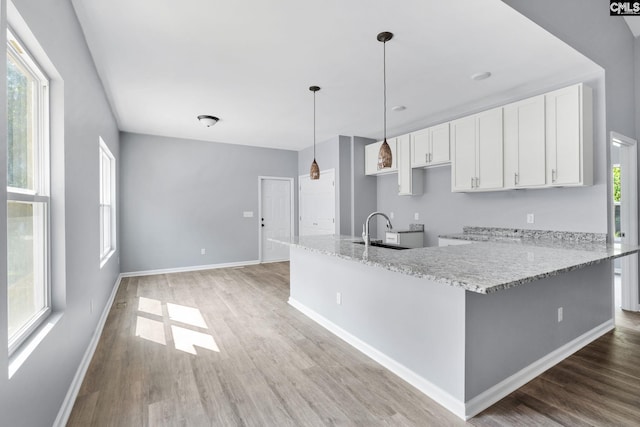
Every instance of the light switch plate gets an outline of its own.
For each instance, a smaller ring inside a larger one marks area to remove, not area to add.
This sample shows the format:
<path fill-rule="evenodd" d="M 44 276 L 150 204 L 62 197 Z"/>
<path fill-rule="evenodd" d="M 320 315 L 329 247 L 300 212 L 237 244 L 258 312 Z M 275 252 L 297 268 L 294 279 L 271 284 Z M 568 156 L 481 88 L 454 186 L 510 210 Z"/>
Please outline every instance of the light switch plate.
<path fill-rule="evenodd" d="M 419 213 L 417 212 L 415 213 L 414 214 L 414 220 L 419 220 Z"/>
<path fill-rule="evenodd" d="M 527 223 L 529 224 L 533 224 L 535 220 L 534 214 L 532 213 L 528 213 L 526 217 Z"/>

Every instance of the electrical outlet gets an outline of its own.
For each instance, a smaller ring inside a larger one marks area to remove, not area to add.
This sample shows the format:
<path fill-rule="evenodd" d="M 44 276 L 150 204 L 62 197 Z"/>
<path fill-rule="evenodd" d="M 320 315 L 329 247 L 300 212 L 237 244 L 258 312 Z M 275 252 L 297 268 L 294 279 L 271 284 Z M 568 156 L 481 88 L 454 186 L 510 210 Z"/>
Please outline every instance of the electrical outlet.
<path fill-rule="evenodd" d="M 205 255 L 206 254 L 206 250 L 205 248 L 201 248 L 201 255 Z"/>
<path fill-rule="evenodd" d="M 339 291 L 336 295 L 336 303 L 339 305 L 341 305 L 342 301 L 341 293 Z"/>
<path fill-rule="evenodd" d="M 394 219 L 394 212 L 390 212 L 390 219 Z"/>
<path fill-rule="evenodd" d="M 559 307 L 558 310 L 558 323 L 562 322 L 563 320 L 563 307 Z"/>
<path fill-rule="evenodd" d="M 534 215 L 533 213 L 528 213 L 526 216 L 526 220 L 528 224 L 534 224 L 535 220 Z"/>
<path fill-rule="evenodd" d="M 93 312 L 93 300 L 90 300 L 90 314 L 94 313 Z"/>
<path fill-rule="evenodd" d="M 252 211 L 244 211 L 243 213 L 243 217 L 248 218 L 250 218 L 254 216 L 254 212 Z"/>
<path fill-rule="evenodd" d="M 420 213 L 416 212 L 414 214 L 414 220 L 419 220 L 419 214 Z"/>

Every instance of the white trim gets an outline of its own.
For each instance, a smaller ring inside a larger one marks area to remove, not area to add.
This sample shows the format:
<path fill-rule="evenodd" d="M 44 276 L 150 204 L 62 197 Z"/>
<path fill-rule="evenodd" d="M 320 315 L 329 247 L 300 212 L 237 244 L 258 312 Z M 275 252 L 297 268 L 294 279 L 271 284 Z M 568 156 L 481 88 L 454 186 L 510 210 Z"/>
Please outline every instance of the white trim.
<path fill-rule="evenodd" d="M 247 261 L 202 265 L 182 267 L 162 269 L 149 270 L 128 272 L 124 272 L 119 275 L 122 277 L 129 277 L 153 275 L 197 271 L 214 269 L 238 267 L 242 266 L 255 265 L 261 262 L 258 260 Z"/>
<path fill-rule="evenodd" d="M 543 373 L 582 348 L 610 331 L 614 329 L 614 320 L 610 319 L 543 357 L 492 387 L 465 403 L 465 419 L 469 419 L 489 407 Z"/>
<path fill-rule="evenodd" d="M 375 361 L 392 372 L 459 417 L 465 419 L 464 413 L 465 409 L 464 403 L 452 396 L 448 393 L 393 359 L 346 331 L 321 315 L 292 298 L 289 298 L 288 303 L 305 315 L 329 331 Z"/>
<path fill-rule="evenodd" d="M 290 297 L 288 303 L 303 314 L 404 380 L 460 418 L 466 421 L 500 400 L 598 338 L 614 329 L 614 320 L 610 319 L 543 357 L 509 377 L 467 402 L 462 402 L 398 362 L 351 334 L 305 305 Z"/>
<path fill-rule="evenodd" d="M 53 425 L 55 427 L 64 427 L 67 423 L 71 414 L 74 404 L 85 376 L 98 344 L 104 327 L 122 279 L 124 275 L 120 274 L 117 279 L 114 285 L 110 296 L 104 308 L 95 330 L 79 366 L 73 379 Z"/>
<path fill-rule="evenodd" d="M 290 204 L 291 208 L 290 217 L 290 237 L 293 238 L 295 234 L 295 224 L 294 220 L 295 216 L 295 205 L 294 182 L 294 178 L 290 177 L 259 176 L 258 176 L 258 225 L 259 253 L 258 262 L 261 263 L 265 262 L 263 259 L 263 241 L 261 221 L 262 215 L 262 180 L 281 180 L 290 182 Z M 280 261 L 272 261 L 276 263 Z"/>

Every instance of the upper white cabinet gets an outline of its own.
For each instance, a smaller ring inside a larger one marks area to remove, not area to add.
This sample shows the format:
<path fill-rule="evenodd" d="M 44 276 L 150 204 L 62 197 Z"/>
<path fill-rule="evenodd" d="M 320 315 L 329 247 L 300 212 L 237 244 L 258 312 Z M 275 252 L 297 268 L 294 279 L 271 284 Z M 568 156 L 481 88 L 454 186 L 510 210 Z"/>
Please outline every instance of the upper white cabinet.
<path fill-rule="evenodd" d="M 504 176 L 505 188 L 529 188 L 542 186 L 546 185 L 545 126 L 545 96 L 541 95 L 504 106 Z"/>
<path fill-rule="evenodd" d="M 568 186 L 593 185 L 593 129 L 592 92 L 590 88 L 581 84 L 565 88 L 545 94 L 546 120 L 546 176 L 547 184 L 553 186 Z"/>
<path fill-rule="evenodd" d="M 413 156 L 411 138 L 410 133 L 396 138 L 396 145 L 398 156 L 398 195 L 418 195 L 423 193 L 423 174 L 421 169 L 413 169 L 411 164 Z"/>
<path fill-rule="evenodd" d="M 452 191 L 456 192 L 467 191 L 489 191 L 503 188 L 503 108 L 497 108 L 451 122 L 452 166 Z"/>
<path fill-rule="evenodd" d="M 383 142 L 381 141 L 374 143 L 365 146 L 365 175 L 378 175 L 392 173 L 397 171 L 397 159 L 396 138 L 391 138 L 387 140 L 392 153 L 392 167 L 378 170 L 378 155 L 380 147 Z"/>
<path fill-rule="evenodd" d="M 411 167 L 424 167 L 445 164 L 450 162 L 450 140 L 449 123 L 443 123 L 443 124 L 435 126 L 412 133 L 411 134 L 411 146 L 412 152 Z"/>

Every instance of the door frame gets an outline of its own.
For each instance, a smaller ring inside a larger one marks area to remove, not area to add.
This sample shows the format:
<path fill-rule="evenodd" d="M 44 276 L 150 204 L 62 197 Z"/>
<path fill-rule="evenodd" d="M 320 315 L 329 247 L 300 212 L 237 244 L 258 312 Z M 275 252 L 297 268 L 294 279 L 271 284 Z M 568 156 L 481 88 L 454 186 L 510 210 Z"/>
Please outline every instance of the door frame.
<path fill-rule="evenodd" d="M 611 130 L 610 135 L 610 146 L 617 143 L 620 148 L 620 162 L 621 196 L 621 209 L 624 209 L 629 222 L 624 228 L 626 228 L 622 243 L 629 245 L 638 245 L 638 185 L 637 180 L 638 176 L 637 141 Z M 640 311 L 639 292 L 639 285 L 638 254 L 621 257 L 621 308 L 630 311 Z M 612 210 L 612 225 L 615 220 L 615 210 Z M 611 170 L 612 162 L 610 162 L 609 174 L 612 181 Z M 624 204 L 624 200 L 631 201 Z M 611 199 L 608 203 L 614 203 Z"/>
<path fill-rule="evenodd" d="M 295 205 L 294 182 L 294 178 L 290 177 L 259 176 L 258 176 L 258 218 L 263 218 L 262 217 L 262 183 L 266 180 L 273 180 L 288 181 L 290 184 L 289 188 L 290 194 L 290 230 L 291 228 L 290 235 L 292 238 L 295 234 Z M 259 245 L 259 255 L 258 259 L 260 263 L 263 263 L 263 235 L 261 223 L 260 219 L 257 222 Z"/>

